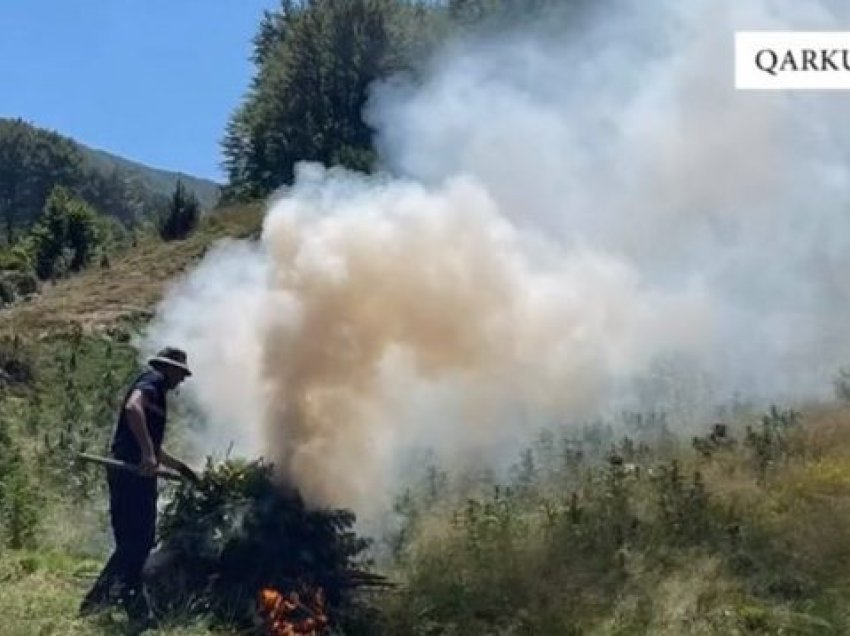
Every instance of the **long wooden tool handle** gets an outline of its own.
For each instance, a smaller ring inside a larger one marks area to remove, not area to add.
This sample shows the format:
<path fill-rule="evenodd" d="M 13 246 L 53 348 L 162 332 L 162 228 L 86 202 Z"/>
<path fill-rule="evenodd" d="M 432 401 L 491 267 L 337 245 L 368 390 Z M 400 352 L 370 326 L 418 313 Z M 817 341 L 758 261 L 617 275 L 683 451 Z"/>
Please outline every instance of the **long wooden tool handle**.
<path fill-rule="evenodd" d="M 137 465 L 112 458 L 103 457 L 84 453 L 77 453 L 77 457 L 83 461 L 138 474 L 139 470 Z M 182 481 L 185 479 L 178 473 L 169 469 L 159 468 L 153 473 L 156 477 L 174 481 Z"/>

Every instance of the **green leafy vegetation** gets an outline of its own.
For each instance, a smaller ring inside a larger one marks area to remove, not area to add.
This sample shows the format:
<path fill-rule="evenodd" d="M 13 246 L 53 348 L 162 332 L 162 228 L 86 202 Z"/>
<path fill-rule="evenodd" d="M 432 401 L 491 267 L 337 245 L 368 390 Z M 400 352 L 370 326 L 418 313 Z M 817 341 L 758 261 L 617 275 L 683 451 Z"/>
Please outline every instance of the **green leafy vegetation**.
<path fill-rule="evenodd" d="M 629 634 L 716 634 L 845 633 L 847 624 L 850 506 L 850 414 L 843 408 L 801 412 L 773 409 L 764 414 L 740 412 L 721 435 L 714 431 L 693 445 L 671 433 L 678 425 L 659 415 L 625 417 L 619 422 L 543 432 L 501 479 L 493 472 L 453 472 L 432 462 L 413 485 L 399 495 L 396 507 L 398 525 L 378 558 L 378 572 L 391 578 L 394 588 L 353 595 L 350 615 L 339 605 L 345 633 L 356 634 Z M 0 439 L 0 566 L 43 592 L 47 600 L 27 610 L 8 594 L 24 594 L 19 582 L 0 593 L 0 606 L 11 608 L 13 633 L 26 633 L 24 625 L 39 621 L 82 633 L 103 633 L 121 624 L 120 618 L 74 619 L 75 605 L 109 546 L 101 469 L 73 461 L 76 450 L 101 451 L 107 441 L 117 402 L 136 367 L 131 337 L 137 325 L 126 323 L 89 333 L 76 328 L 44 340 L 4 339 L 0 348 L 1 367 L 14 370 L 15 386 L 0 397 L 0 413 L 7 424 Z M 221 579 L 231 563 L 240 564 L 231 583 L 251 596 L 262 583 L 285 586 L 288 580 L 316 574 L 312 582 L 332 586 L 326 574 L 358 568 L 364 544 L 349 532 L 351 516 L 311 516 L 268 481 L 268 466 L 234 462 L 208 466 L 201 490 L 183 488 L 170 494 L 160 533 L 166 546 L 181 555 L 167 582 L 168 626 L 159 633 L 204 633 L 210 626 L 245 625 L 251 615 L 234 611 L 233 592 Z M 325 527 L 341 542 L 309 539 L 307 545 L 340 547 L 309 559 L 290 542 Z"/>
<path fill-rule="evenodd" d="M 850 414 L 841 406 L 824 409 L 748 411 L 744 408 L 727 409 L 735 415 L 691 438 L 676 436 L 679 424 L 660 413 L 626 415 L 620 421 L 545 432 L 518 456 L 508 473 L 453 472 L 434 463 L 396 501 L 397 528 L 388 536 L 377 537 L 376 572 L 388 576 L 395 587 L 354 595 L 356 612 L 338 615 L 349 634 L 581 634 L 717 634 L 844 633 L 847 629 L 850 504 Z M 104 293 L 106 281 L 92 271 L 53 286 L 38 299 L 8 311 L 9 325 L 23 325 L 0 340 L 0 417 L 4 423 L 0 444 L 0 571 L 17 578 L 0 593 L 0 605 L 12 616 L 9 633 L 27 634 L 31 625 L 43 625 L 47 633 L 109 633 L 123 625 L 121 618 L 75 619 L 76 605 L 109 548 L 102 469 L 74 461 L 76 451 L 103 452 L 113 425 L 117 403 L 137 366 L 133 338 L 146 316 L 105 312 L 137 283 L 123 282 L 112 302 Z M 249 509 L 261 467 L 211 464 L 206 490 L 173 492 L 162 534 L 178 542 L 193 535 L 186 562 L 222 563 L 227 534 L 246 519 L 231 512 Z M 187 242 L 142 242 L 112 262 L 113 271 L 135 270 L 179 255 L 188 262 L 219 236 L 255 236 L 259 221 L 258 209 L 237 209 L 204 220 Z M 172 597 L 185 600 L 172 608 L 161 634 L 199 634 L 228 624 L 226 606 L 212 589 L 200 584 Z M 74 297 L 105 300 L 76 306 Z M 173 272 L 152 270 L 166 282 Z M 50 324 L 30 318 L 50 313 Z M 203 523 L 200 507 L 215 517 Z M 192 564 L 184 572 L 209 571 Z"/>
<path fill-rule="evenodd" d="M 194 195 L 186 191 L 181 181 L 178 181 L 167 212 L 160 219 L 158 228 L 160 237 L 165 241 L 184 239 L 197 227 L 200 217 L 200 205 Z"/>
<path fill-rule="evenodd" d="M 846 431 L 834 429 L 832 417 L 846 423 L 847 412 L 813 415 L 818 422 L 808 425 L 800 413 L 771 409 L 764 417 L 747 416 L 734 427 L 747 443 L 718 445 L 710 456 L 687 448 L 661 430 L 664 439 L 608 438 L 607 431 L 544 433 L 536 445 L 522 454 L 511 481 L 500 483 L 490 476 L 452 480 L 434 466 L 396 506 L 402 520 L 394 548 L 396 570 L 404 585 L 385 605 L 383 634 L 633 634 L 845 633 L 848 627 L 843 598 L 849 554 L 846 548 L 850 467 Z M 760 419 L 759 426 L 747 429 L 746 420 Z"/>
<path fill-rule="evenodd" d="M 231 199 L 248 199 L 268 194 L 278 186 L 292 181 L 295 163 L 304 159 L 368 171 L 374 160 L 370 129 L 361 118 L 369 84 L 402 68 L 402 47 L 393 30 L 393 22 L 398 18 L 402 3 L 391 0 L 356 0 L 349 2 L 317 0 L 303 3 L 283 2 L 278 12 L 265 14 L 255 41 L 254 57 L 257 73 L 246 100 L 232 117 L 223 144 L 224 164 L 229 182 L 224 195 Z"/>
<path fill-rule="evenodd" d="M 267 584 L 288 590 L 297 580 L 340 592 L 332 601 L 334 634 L 479 634 L 843 634 L 850 630 L 850 414 L 839 405 L 755 412 L 742 408 L 709 430 L 691 431 L 662 413 L 626 414 L 620 421 L 543 431 L 507 472 L 450 470 L 434 461 L 395 501 L 395 526 L 368 551 L 348 511 L 309 511 L 294 493 L 278 490 L 263 462 L 209 463 L 200 489 L 171 489 L 160 528 L 163 545 L 178 556 L 157 591 L 166 619 L 160 634 L 250 633 L 256 588 Z M 125 629 L 120 617 L 75 618 L 78 602 L 110 549 L 102 468 L 78 462 L 77 451 L 104 452 L 120 400 L 138 364 L 133 342 L 168 283 L 222 237 L 256 238 L 262 221 L 259 203 L 199 215 L 215 195 L 187 177 L 146 169 L 15 120 L 0 120 L 0 422 L 0 604 L 4 634 L 119 634 Z M 581 4 L 555 1 L 469 0 L 427 4 L 397 0 L 284 0 L 277 11 L 265 13 L 254 42 L 255 77 L 222 140 L 229 200 L 254 200 L 293 180 L 296 161 L 311 160 L 367 171 L 376 167 L 372 132 L 362 116 L 371 83 L 399 72 L 414 79 L 432 47 L 461 32 L 497 29 L 506 22 Z M 374 572 L 387 576 L 395 586 L 355 592 L 341 584 Z M 841 372 L 834 386 L 841 401 L 850 399 L 848 372 Z M 179 410 L 172 431 L 190 418 Z"/>
<path fill-rule="evenodd" d="M 266 196 L 279 187 L 292 183 L 296 162 L 311 161 L 368 172 L 375 168 L 376 156 L 372 130 L 363 116 L 372 83 L 398 75 L 414 80 L 438 45 L 460 34 L 491 31 L 558 12 L 565 15 L 552 23 L 560 24 L 585 3 L 578 0 L 455 0 L 437 3 L 402 0 L 309 0 L 302 2 L 283 0 L 278 11 L 266 11 L 254 40 L 253 60 L 256 70 L 248 93 L 230 118 L 222 142 L 223 166 L 229 180 L 222 194 L 227 201 L 244 201 Z"/>
<path fill-rule="evenodd" d="M 34 227 L 29 238 L 36 273 L 42 279 L 60 277 L 70 272 L 78 272 L 88 264 L 100 240 L 96 229 L 97 217 L 95 212 L 83 201 L 72 196 L 68 190 L 61 186 L 57 186 L 48 197 L 43 213 Z"/>
<path fill-rule="evenodd" d="M 15 241 L 18 228 L 28 226 L 40 213 L 51 191 L 57 186 L 72 188 L 80 186 L 83 175 L 82 158 L 72 141 L 59 135 L 37 129 L 20 120 L 0 119 L 0 215 L 7 244 L 11 245 Z"/>
<path fill-rule="evenodd" d="M 214 616 L 219 625 L 248 628 L 256 618 L 256 604 L 259 590 L 268 588 L 289 592 L 301 588 L 322 589 L 330 609 L 339 621 L 342 616 L 358 616 L 365 611 L 356 601 L 353 590 L 378 578 L 366 571 L 369 565 L 362 556 L 369 544 L 354 532 L 354 514 L 344 510 L 314 510 L 307 507 L 297 493 L 283 489 L 274 477 L 271 466 L 262 462 L 228 461 L 215 466 L 209 461 L 200 483 L 195 486 L 185 485 L 176 492 L 164 512 L 160 525 L 161 548 L 154 558 L 160 576 L 154 575 L 154 600 L 160 612 L 207 613 Z"/>
<path fill-rule="evenodd" d="M 206 205 L 217 201 L 217 185 L 188 177 L 184 180 L 171 173 L 153 170 L 101 152 L 92 151 L 61 135 L 34 127 L 21 120 L 0 119 L 0 235 L 0 308 L 33 297 L 42 290 L 40 281 L 54 281 L 82 271 L 93 264 L 109 269 L 114 254 L 138 242 L 139 237 L 160 232 L 165 239 L 185 238 L 199 224 L 202 204 L 195 192 L 200 192 Z M 170 187 L 166 195 L 162 187 Z"/>
<path fill-rule="evenodd" d="M 111 216 L 127 224 L 135 224 L 156 216 L 167 207 L 169 196 L 180 178 L 207 208 L 216 203 L 218 187 L 210 182 L 156 170 L 98 151 L 91 150 L 62 135 L 35 127 L 20 119 L 0 119 L 0 229 L 7 245 L 12 245 L 39 217 L 51 192 L 58 186 L 62 186 L 104 215 Z"/>

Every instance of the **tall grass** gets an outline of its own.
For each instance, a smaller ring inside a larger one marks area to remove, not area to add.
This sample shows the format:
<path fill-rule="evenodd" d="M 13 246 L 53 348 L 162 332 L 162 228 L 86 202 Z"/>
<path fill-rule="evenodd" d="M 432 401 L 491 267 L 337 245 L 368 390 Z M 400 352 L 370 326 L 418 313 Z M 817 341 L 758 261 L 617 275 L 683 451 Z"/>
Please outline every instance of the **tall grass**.
<path fill-rule="evenodd" d="M 403 495 L 397 508 L 402 523 L 396 537 L 393 565 L 400 589 L 386 602 L 382 634 L 654 634 L 847 633 L 850 586 L 850 444 L 836 423 L 850 424 L 850 413 L 832 410 L 806 419 L 799 413 L 774 408 L 762 416 L 746 417 L 723 436 L 712 430 L 689 447 L 670 438 L 665 424 L 616 441 L 609 429 L 596 427 L 582 436 L 545 434 L 537 444 L 522 452 L 512 479 L 503 484 L 483 484 L 462 502 L 450 477 L 438 493 L 426 484 Z"/>

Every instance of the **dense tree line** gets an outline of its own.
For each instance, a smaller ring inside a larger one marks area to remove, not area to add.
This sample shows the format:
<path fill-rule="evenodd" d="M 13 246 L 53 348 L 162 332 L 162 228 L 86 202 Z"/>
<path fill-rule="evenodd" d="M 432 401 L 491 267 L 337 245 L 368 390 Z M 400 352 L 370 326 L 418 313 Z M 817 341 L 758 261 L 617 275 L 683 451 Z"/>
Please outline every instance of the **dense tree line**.
<path fill-rule="evenodd" d="M 222 144 L 225 170 L 229 181 L 223 196 L 229 199 L 248 199 L 263 196 L 293 179 L 295 163 L 305 160 L 369 171 L 374 166 L 373 132 L 361 117 L 371 83 L 395 73 L 409 71 L 440 30 L 444 11 L 437 4 L 402 0 L 283 0 L 278 11 L 265 13 L 254 41 L 253 61 L 257 69 L 247 95 L 229 121 Z"/>
<path fill-rule="evenodd" d="M 374 166 L 373 132 L 362 117 L 372 82 L 403 72 L 413 77 L 435 47 L 450 37 L 470 31 L 496 29 L 541 15 L 544 11 L 579 6 L 583 0 L 450 0 L 446 3 L 403 0 L 283 0 L 278 11 L 264 13 L 254 40 L 253 60 L 256 70 L 250 89 L 228 123 L 222 143 L 223 165 L 229 181 L 223 196 L 231 200 L 245 200 L 265 196 L 281 185 L 292 183 L 295 163 L 307 160 L 367 171 Z"/>
<path fill-rule="evenodd" d="M 295 162 L 310 160 L 368 170 L 374 160 L 370 130 L 360 117 L 370 83 L 404 66 L 399 30 L 395 29 L 403 3 L 393 0 L 308 0 L 301 3 L 283 1 L 279 11 L 265 13 L 254 41 L 253 61 L 258 68 L 247 97 L 229 122 L 223 143 L 224 165 L 229 181 L 225 196 L 244 199 L 261 196 L 292 180 Z"/>
<path fill-rule="evenodd" d="M 140 175 L 103 153 L 93 162 L 90 151 L 61 135 L 35 127 L 21 120 L 0 119 L 0 268 L 0 307 L 36 291 L 40 280 L 54 280 L 82 270 L 95 260 L 107 266 L 109 253 L 130 241 L 128 225 L 156 230 L 165 240 L 182 239 L 189 235 L 199 222 L 202 207 L 195 195 L 179 179 L 171 197 L 151 188 Z M 154 171 L 161 180 L 169 175 L 163 171 Z"/>
<path fill-rule="evenodd" d="M 20 120 L 0 120 L 0 214 L 7 243 L 14 243 L 18 227 L 31 224 L 41 211 L 52 188 L 57 185 L 73 188 L 79 187 L 83 180 L 82 156 L 70 140 L 53 133 L 39 130 Z"/>
<path fill-rule="evenodd" d="M 100 211 L 124 222 L 132 222 L 167 209 L 168 197 L 150 190 L 117 165 L 107 170 L 93 166 L 79 145 L 62 135 L 35 127 L 19 119 L 0 119 L 0 228 L 7 244 L 14 243 L 18 235 L 27 231 L 41 213 L 53 188 L 61 185 Z"/>

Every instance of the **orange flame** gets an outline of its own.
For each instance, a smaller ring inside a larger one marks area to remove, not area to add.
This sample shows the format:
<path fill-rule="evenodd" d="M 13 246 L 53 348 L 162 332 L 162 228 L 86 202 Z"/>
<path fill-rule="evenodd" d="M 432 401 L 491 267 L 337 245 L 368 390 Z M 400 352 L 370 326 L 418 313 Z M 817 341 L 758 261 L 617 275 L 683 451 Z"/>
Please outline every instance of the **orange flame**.
<path fill-rule="evenodd" d="M 328 620 L 325 610 L 325 602 L 323 590 L 319 587 L 314 590 L 306 589 L 300 596 L 298 592 L 293 591 L 287 594 L 272 588 L 263 588 L 259 594 L 259 604 L 260 612 L 264 619 L 269 636 L 321 636 L 328 624 Z"/>

